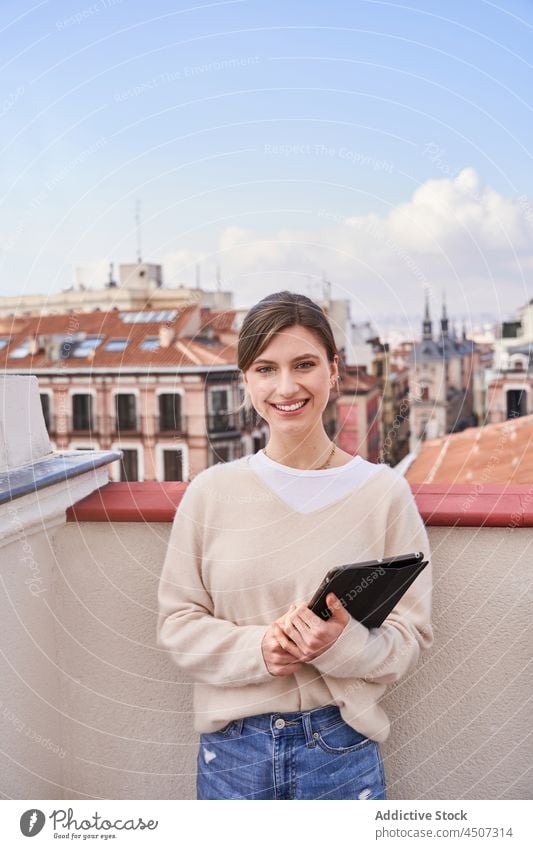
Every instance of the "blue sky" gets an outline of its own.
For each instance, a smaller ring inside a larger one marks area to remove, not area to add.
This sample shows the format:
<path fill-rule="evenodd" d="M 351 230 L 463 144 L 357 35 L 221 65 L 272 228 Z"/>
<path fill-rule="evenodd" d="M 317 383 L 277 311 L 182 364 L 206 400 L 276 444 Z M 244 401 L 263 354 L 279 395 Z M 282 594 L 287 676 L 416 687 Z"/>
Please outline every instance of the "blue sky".
<path fill-rule="evenodd" d="M 75 266 L 87 266 L 87 282 L 101 283 L 107 261 L 128 262 L 135 257 L 134 201 L 142 199 L 142 257 L 164 263 L 168 284 L 193 282 L 195 262 L 200 262 L 203 285 L 212 289 L 218 262 L 224 286 L 234 289 L 236 305 L 246 306 L 272 289 L 288 287 L 317 294 L 324 271 L 338 296 L 352 298 L 358 316 L 420 313 L 423 287 L 432 288 L 436 310 L 445 289 L 450 312 L 463 317 L 484 311 L 498 316 L 533 297 L 532 66 L 533 2 L 373 2 L 241 2 L 180 4 L 157 0 L 149 4 L 124 0 L 27 2 L 2 2 L 0 24 L 2 45 L 0 257 L 3 293 L 56 291 L 73 283 Z"/>

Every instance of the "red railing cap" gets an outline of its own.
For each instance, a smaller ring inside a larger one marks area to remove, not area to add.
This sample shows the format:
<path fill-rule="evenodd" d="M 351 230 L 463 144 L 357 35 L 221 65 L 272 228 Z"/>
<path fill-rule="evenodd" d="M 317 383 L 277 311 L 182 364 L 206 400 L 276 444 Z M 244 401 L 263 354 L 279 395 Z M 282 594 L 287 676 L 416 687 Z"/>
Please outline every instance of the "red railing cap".
<path fill-rule="evenodd" d="M 427 526 L 516 527 L 533 527 L 533 485 L 487 485 L 474 483 L 457 485 L 413 484 L 412 489 L 421 516 Z M 109 483 L 72 506 L 67 512 L 67 522 L 172 522 L 177 507 L 188 484 L 184 482 L 136 482 L 132 483 Z"/>

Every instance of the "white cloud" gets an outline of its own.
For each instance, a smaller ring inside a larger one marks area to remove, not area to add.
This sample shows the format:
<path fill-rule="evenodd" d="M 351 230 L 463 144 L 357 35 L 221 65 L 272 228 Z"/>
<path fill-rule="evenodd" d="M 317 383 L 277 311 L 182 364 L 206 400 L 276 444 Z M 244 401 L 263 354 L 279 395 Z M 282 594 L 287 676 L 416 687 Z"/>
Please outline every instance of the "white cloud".
<path fill-rule="evenodd" d="M 269 237 L 255 230 L 235 226 L 225 229 L 219 236 L 218 253 L 224 272 L 224 285 L 234 289 L 237 305 L 248 305 L 268 292 L 285 287 L 308 292 L 309 281 L 319 282 L 323 268 L 332 282 L 334 296 L 352 298 L 364 313 L 419 313 L 422 308 L 422 291 L 424 284 L 433 290 L 439 304 L 441 292 L 445 288 L 449 309 L 465 314 L 472 311 L 499 311 L 502 299 L 507 310 L 512 310 L 528 297 L 528 278 L 533 256 L 533 208 L 526 199 L 507 197 L 482 183 L 474 169 L 466 168 L 452 179 L 430 179 L 420 186 L 408 201 L 399 205 L 383 216 L 372 214 L 341 219 L 334 210 L 320 210 L 314 230 L 281 229 Z"/>

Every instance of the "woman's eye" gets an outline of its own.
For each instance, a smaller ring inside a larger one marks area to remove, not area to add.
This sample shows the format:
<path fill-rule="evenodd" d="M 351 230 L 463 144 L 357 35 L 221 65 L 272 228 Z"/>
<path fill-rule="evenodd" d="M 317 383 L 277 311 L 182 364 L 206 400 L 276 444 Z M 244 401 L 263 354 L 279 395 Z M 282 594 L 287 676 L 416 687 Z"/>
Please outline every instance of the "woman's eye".
<path fill-rule="evenodd" d="M 258 373 L 266 373 L 273 370 L 272 367 L 268 366 L 264 366 L 262 367 L 258 367 L 257 370 Z M 315 363 L 308 361 L 303 361 L 305 362 L 298 363 L 296 367 L 299 368 L 302 366 L 308 367 L 312 367 L 316 364 Z"/>

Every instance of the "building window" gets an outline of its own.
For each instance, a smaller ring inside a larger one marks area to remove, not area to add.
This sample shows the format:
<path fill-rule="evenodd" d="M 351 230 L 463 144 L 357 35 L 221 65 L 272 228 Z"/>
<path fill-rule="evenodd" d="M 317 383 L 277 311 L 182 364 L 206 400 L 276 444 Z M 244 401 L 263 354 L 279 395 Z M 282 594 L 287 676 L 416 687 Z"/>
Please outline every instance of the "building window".
<path fill-rule="evenodd" d="M 230 426 L 230 417 L 228 411 L 228 391 L 225 387 L 224 389 L 211 389 L 209 392 L 209 401 L 208 430 L 212 432 L 227 431 Z"/>
<path fill-rule="evenodd" d="M 116 431 L 135 431 L 137 427 L 136 404 L 136 397 L 134 394 L 118 393 L 115 396 Z"/>
<path fill-rule="evenodd" d="M 429 399 L 429 387 L 427 386 L 422 386 L 421 389 L 421 400 L 424 401 L 428 401 Z"/>
<path fill-rule="evenodd" d="M 210 466 L 221 462 L 223 463 L 231 460 L 231 449 L 229 445 L 211 445 L 211 461 Z"/>
<path fill-rule="evenodd" d="M 41 405 L 47 431 L 50 433 L 51 427 L 51 413 L 50 396 L 45 393 L 41 393 L 40 396 Z"/>
<path fill-rule="evenodd" d="M 124 452 L 120 462 L 120 481 L 138 481 L 138 453 L 136 449 L 120 449 Z"/>
<path fill-rule="evenodd" d="M 72 429 L 76 431 L 81 430 L 93 430 L 93 397 L 89 394 L 74 394 L 72 397 Z"/>
<path fill-rule="evenodd" d="M 160 432 L 169 431 L 174 431 L 181 432 L 182 428 L 181 415 L 181 395 L 177 393 L 163 393 L 159 395 L 159 417 L 160 421 L 159 428 Z"/>
<path fill-rule="evenodd" d="M 163 450 L 164 476 L 164 481 L 183 481 L 183 472 L 182 451 L 170 449 L 168 450 Z"/>
<path fill-rule="evenodd" d="M 507 419 L 515 417 L 527 415 L 527 393 L 523 390 L 516 389 L 514 390 L 508 390 L 506 394 L 507 410 Z"/>

